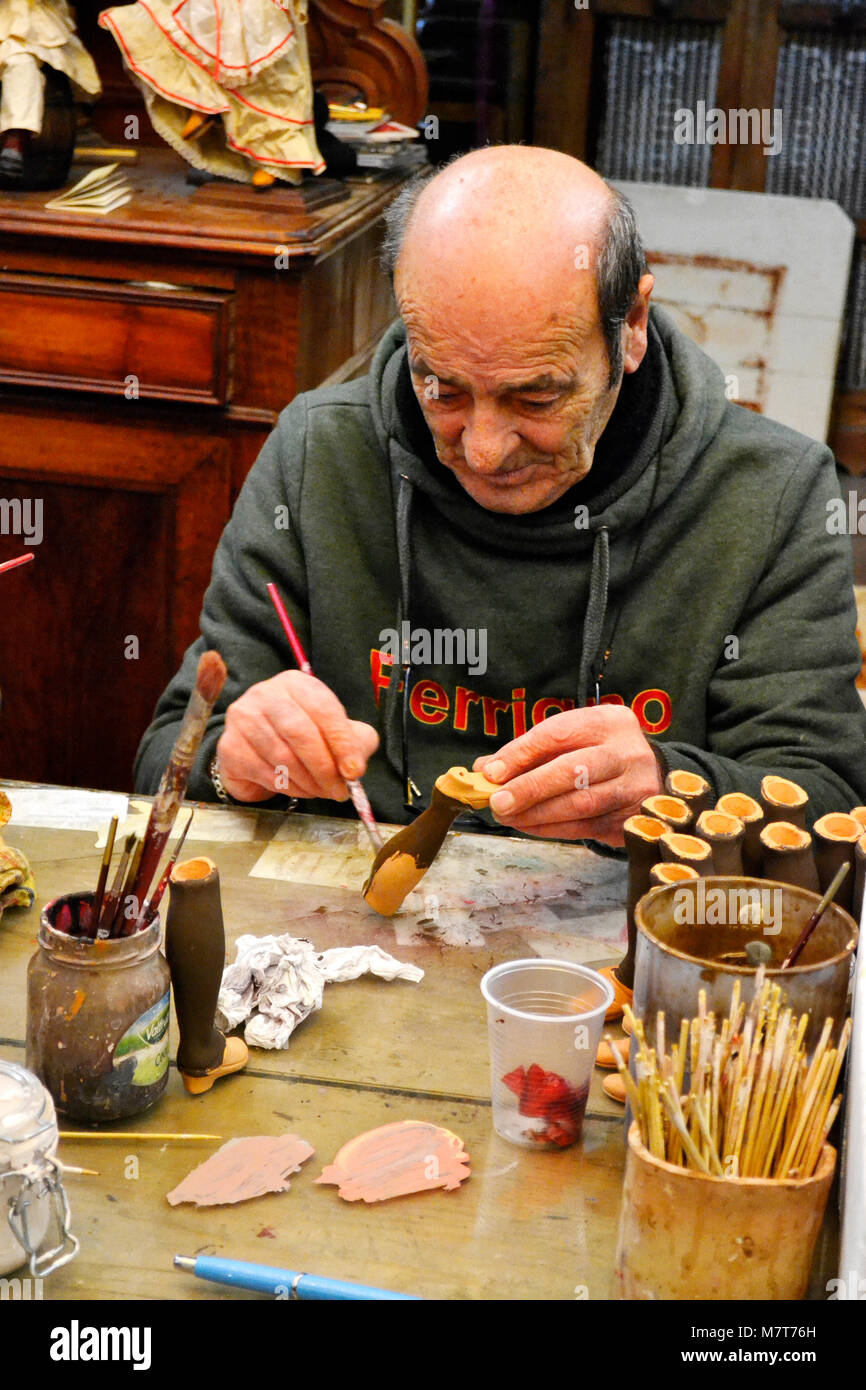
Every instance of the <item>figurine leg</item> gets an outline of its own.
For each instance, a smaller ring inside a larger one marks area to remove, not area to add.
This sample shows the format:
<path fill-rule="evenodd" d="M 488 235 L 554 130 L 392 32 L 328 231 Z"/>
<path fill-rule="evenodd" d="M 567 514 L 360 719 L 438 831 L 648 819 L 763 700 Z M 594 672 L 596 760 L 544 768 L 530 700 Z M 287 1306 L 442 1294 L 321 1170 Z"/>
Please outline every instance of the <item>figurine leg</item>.
<path fill-rule="evenodd" d="M 215 115 L 210 115 L 197 112 L 191 112 L 187 121 L 180 133 L 180 138 L 184 140 L 196 139 L 203 135 L 219 118 Z"/>
<path fill-rule="evenodd" d="M 0 132 L 30 132 L 37 134 L 41 131 L 43 122 L 45 81 L 41 66 L 37 59 L 30 54 L 23 52 L 10 56 L 2 69 L 2 91 L 0 95 Z"/>
<path fill-rule="evenodd" d="M 211 860 L 201 857 L 177 865 L 172 874 L 166 929 L 166 955 L 170 968 L 180 1035 L 176 1062 L 188 1093 L 199 1094 L 208 1090 L 219 1077 L 241 1069 L 248 1061 L 248 1051 L 241 1038 L 227 1038 L 213 1025 L 224 963 L 225 945 L 218 872 Z"/>

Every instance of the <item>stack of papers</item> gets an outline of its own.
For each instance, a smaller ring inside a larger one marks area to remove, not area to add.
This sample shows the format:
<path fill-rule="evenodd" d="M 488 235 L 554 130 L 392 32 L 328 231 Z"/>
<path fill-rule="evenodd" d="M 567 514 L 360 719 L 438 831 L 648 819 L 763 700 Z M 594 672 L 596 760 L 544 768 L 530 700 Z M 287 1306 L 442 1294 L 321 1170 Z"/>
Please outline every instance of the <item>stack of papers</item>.
<path fill-rule="evenodd" d="M 101 168 L 95 169 L 59 196 L 46 203 L 46 207 L 57 210 L 105 215 L 123 206 L 133 198 L 133 188 L 124 173 L 118 173 L 119 163 L 114 163 Z"/>

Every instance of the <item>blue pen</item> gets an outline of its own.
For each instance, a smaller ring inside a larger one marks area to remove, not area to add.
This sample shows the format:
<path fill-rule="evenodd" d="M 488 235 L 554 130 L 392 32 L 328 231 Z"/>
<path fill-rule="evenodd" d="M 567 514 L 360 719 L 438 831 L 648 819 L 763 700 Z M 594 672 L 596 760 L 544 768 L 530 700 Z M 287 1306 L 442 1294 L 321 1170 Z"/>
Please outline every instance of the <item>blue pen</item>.
<path fill-rule="evenodd" d="M 422 1301 L 415 1296 L 330 1278 L 247 1262 L 208 1256 L 191 1257 L 174 1255 L 174 1266 L 193 1272 L 197 1277 L 232 1286 L 251 1290 L 290 1300 L 399 1300 Z"/>

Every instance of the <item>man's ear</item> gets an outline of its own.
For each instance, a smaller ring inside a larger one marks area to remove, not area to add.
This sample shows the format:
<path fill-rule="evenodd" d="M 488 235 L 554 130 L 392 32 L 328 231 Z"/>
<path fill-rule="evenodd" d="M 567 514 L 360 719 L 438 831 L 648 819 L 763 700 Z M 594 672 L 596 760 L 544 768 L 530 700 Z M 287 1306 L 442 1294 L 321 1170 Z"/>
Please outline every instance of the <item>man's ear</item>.
<path fill-rule="evenodd" d="M 624 346 L 623 369 L 626 374 L 636 371 L 644 358 L 647 348 L 647 339 L 649 304 L 655 278 L 647 272 L 640 279 L 634 301 L 624 326 Z"/>

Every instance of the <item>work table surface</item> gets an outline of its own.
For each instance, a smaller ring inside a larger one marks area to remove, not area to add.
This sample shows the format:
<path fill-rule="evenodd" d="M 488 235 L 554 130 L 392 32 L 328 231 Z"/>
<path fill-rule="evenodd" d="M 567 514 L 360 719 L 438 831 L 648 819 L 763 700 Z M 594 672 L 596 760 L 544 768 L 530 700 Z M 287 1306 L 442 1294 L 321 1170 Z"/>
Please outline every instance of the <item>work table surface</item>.
<path fill-rule="evenodd" d="M 73 1299 L 256 1298 L 173 1270 L 173 1254 L 211 1254 L 323 1274 L 438 1299 L 609 1299 L 611 1294 L 625 1148 L 623 1113 L 601 1090 L 602 1072 L 594 1073 L 581 1145 L 559 1153 L 527 1151 L 498 1138 L 492 1130 L 486 1013 L 479 987 L 482 974 L 500 961 L 534 954 L 600 965 L 617 958 L 623 942 L 626 866 L 580 848 L 497 836 L 452 835 L 431 872 L 395 918 L 384 921 L 364 905 L 359 891 L 372 855 L 356 822 L 209 807 L 198 810 L 182 857 L 208 854 L 219 866 L 228 962 L 240 935 L 288 934 L 309 939 L 319 949 L 370 942 L 426 972 L 420 984 L 365 979 L 326 986 L 322 1010 L 301 1024 L 284 1051 L 252 1049 L 248 1068 L 197 1098 L 187 1097 L 172 1060 L 167 1090 L 152 1110 L 111 1128 L 162 1132 L 195 1131 L 230 1137 L 293 1132 L 310 1141 L 316 1153 L 291 1180 L 291 1190 L 230 1207 L 169 1206 L 165 1195 L 219 1146 L 212 1142 L 62 1141 L 60 1154 L 67 1164 L 97 1169 L 100 1176 L 65 1178 L 80 1254 L 45 1282 L 44 1297 Z M 456 1192 L 434 1191 L 376 1204 L 350 1203 L 313 1181 L 346 1141 L 368 1129 L 400 1119 L 422 1119 L 456 1132 L 470 1155 L 472 1175 Z M 29 855 L 38 896 L 31 910 L 8 910 L 0 921 L 0 1058 L 24 1063 L 26 969 L 35 949 L 40 907 L 59 894 L 94 887 L 100 859 L 95 827 L 70 829 L 23 824 L 14 812 L 3 838 Z M 831 1210 L 816 1258 L 815 1291 L 835 1272 L 835 1217 Z M 142 829 L 149 806 L 138 798 L 130 802 L 128 827 Z M 172 1010 L 171 1058 L 178 1044 Z M 69 1119 L 60 1128 L 85 1128 Z"/>

